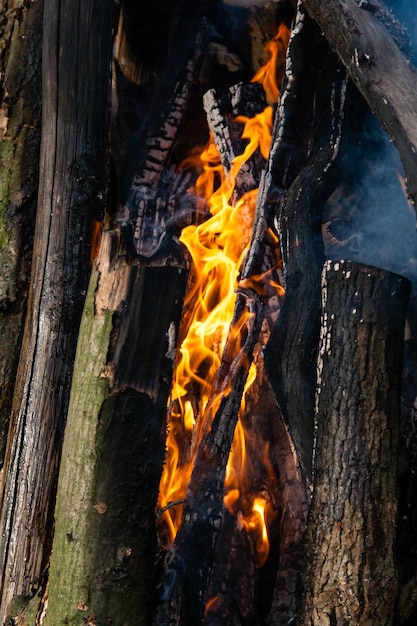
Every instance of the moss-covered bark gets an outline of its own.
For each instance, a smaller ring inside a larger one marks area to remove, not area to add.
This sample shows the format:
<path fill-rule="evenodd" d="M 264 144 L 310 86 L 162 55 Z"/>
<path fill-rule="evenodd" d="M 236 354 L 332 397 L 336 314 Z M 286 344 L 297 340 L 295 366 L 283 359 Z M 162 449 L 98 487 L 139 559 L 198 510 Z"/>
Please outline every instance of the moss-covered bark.
<path fill-rule="evenodd" d="M 98 263 L 99 271 L 93 271 L 80 330 L 58 488 L 55 535 L 50 567 L 49 597 L 46 617 L 42 623 L 48 626 L 63 624 L 81 625 L 85 623 L 137 626 L 148 624 L 152 610 L 151 580 L 157 550 L 154 513 L 165 450 L 165 417 L 172 370 L 173 329 L 178 327 L 187 274 L 179 267 L 150 267 L 130 266 L 121 261 L 109 262 L 114 234 L 105 232 Z"/>

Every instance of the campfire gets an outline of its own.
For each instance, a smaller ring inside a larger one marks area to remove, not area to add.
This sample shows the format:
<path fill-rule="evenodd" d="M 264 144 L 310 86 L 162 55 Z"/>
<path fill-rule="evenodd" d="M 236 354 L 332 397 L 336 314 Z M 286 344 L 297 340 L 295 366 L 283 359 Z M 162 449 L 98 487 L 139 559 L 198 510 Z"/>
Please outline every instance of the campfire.
<path fill-rule="evenodd" d="M 102 171 L 81 151 L 60 165 L 49 154 L 50 168 L 40 168 L 40 209 L 34 276 L 34 292 L 27 327 L 5 463 L 0 548 L 5 560 L 1 583 L 1 619 L 38 626 L 61 623 L 130 624 L 137 626 L 239 626 L 410 624 L 415 615 L 417 556 L 415 492 L 417 344 L 415 289 L 417 273 L 415 120 L 411 119 L 416 74 L 406 31 L 382 2 L 213 0 L 145 3 L 115 2 L 112 81 L 102 99 L 106 106 L 111 95 L 111 142 L 101 147 Z M 60 215 L 61 189 L 53 202 L 45 202 L 53 170 L 67 173 L 74 188 Z M 66 84 L 84 86 L 72 73 L 81 63 L 65 57 Z M 62 275 L 44 279 L 39 263 L 56 268 L 62 246 Z M 70 237 L 64 242 L 44 241 L 43 228 L 58 219 L 55 237 Z M 45 313 L 45 301 L 73 279 L 79 291 L 57 295 Z M 90 107 L 80 130 L 67 132 L 80 140 L 94 118 Z M 52 81 L 44 80 L 45 98 L 61 107 L 61 97 L 51 97 Z M 61 131 L 71 117 L 66 109 L 57 116 L 56 131 Z M 109 45 L 100 72 L 107 77 L 111 54 Z M 84 306 L 77 319 L 70 309 L 77 297 Z M 88 267 L 89 282 L 71 276 Z M 45 55 L 45 77 L 50 74 L 53 56 Z M 111 32 L 111 2 L 103 29 Z M 397 103 L 391 84 L 402 94 Z M 74 116 L 85 111 L 78 101 Z"/>
<path fill-rule="evenodd" d="M 194 163 L 187 160 L 187 166 L 197 165 L 201 172 L 191 193 L 195 193 L 199 199 L 209 207 L 211 217 L 198 226 L 190 225 L 182 231 L 180 241 L 185 244 L 192 261 L 192 271 L 189 290 L 184 304 L 183 339 L 174 371 L 173 390 L 170 400 L 167 457 L 161 482 L 159 505 L 164 515 L 164 524 L 172 542 L 181 522 L 182 508 L 193 462 L 202 434 L 211 427 L 204 420 L 213 417 L 212 409 L 204 413 L 208 403 L 218 405 L 224 392 L 220 390 L 220 398 L 213 397 L 214 382 L 219 370 L 229 328 L 233 319 L 236 289 L 251 289 L 257 280 L 260 293 L 267 281 L 271 299 L 277 302 L 284 293 L 277 274 L 279 262 L 267 270 L 267 274 L 239 282 L 241 267 L 248 252 L 255 215 L 257 188 L 242 193 L 242 188 L 237 179 L 242 169 L 257 150 L 266 162 L 271 140 L 273 109 L 279 95 L 277 75 L 283 75 L 283 67 L 277 67 L 277 59 L 284 61 L 290 30 L 282 23 L 276 36 L 266 44 L 265 50 L 270 57 L 264 66 L 260 68 L 252 81 L 264 86 L 268 106 L 252 118 L 236 117 L 232 124 L 243 127 L 239 141 L 246 140 L 246 146 L 242 154 L 236 154 L 230 164 L 230 170 L 225 171 L 212 133 L 210 142 Z M 239 514 L 239 522 L 250 532 L 259 551 L 258 561 L 265 562 L 268 551 L 268 535 L 265 523 L 265 507 L 267 503 L 262 493 L 247 493 L 252 477 L 244 475 L 249 474 L 244 425 L 238 420 L 226 471 L 224 504 L 230 513 Z M 256 367 L 252 364 L 243 394 L 240 412 L 245 412 L 245 394 L 256 379 Z M 265 441 L 257 451 L 266 466 L 271 464 L 268 458 L 268 445 Z M 227 119 L 216 121 L 227 129 Z M 262 332 L 264 337 L 272 331 L 269 327 Z M 227 358 L 235 358 L 237 354 L 229 354 Z M 243 318 L 240 322 L 242 327 L 246 324 Z"/>

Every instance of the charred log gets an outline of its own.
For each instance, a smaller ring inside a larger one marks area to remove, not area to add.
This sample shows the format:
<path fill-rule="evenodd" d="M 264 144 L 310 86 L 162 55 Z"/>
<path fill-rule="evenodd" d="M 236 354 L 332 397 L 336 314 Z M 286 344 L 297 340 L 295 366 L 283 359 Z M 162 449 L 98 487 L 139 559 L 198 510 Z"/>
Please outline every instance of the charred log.
<path fill-rule="evenodd" d="M 346 85 L 345 74 L 335 55 L 331 52 L 316 25 L 300 10 L 289 52 L 290 63 L 288 67 L 286 88 L 281 98 L 280 117 L 275 133 L 275 141 L 271 156 L 271 169 L 274 186 L 281 196 L 278 206 L 277 227 L 282 249 L 286 291 L 283 306 L 267 347 L 265 356 L 268 374 L 284 417 L 287 423 L 303 468 L 311 476 L 316 358 L 320 313 L 320 276 L 324 258 L 321 230 L 321 209 L 333 182 L 331 174 L 339 146 Z"/>
<path fill-rule="evenodd" d="M 183 521 L 175 543 L 172 562 L 168 564 L 163 579 L 164 589 L 155 622 L 158 626 L 168 624 L 194 625 L 203 622 L 207 589 L 213 562 L 214 549 L 223 514 L 223 500 L 225 473 L 243 391 L 260 329 L 259 302 L 242 294 L 238 299 L 232 324 L 212 398 L 205 412 L 200 441 L 194 463 L 183 512 Z"/>
<path fill-rule="evenodd" d="M 24 10 L 18 21 L 16 12 L 5 10 L 6 25 L 2 21 L 2 32 L 0 60 L 1 64 L 1 86 L 3 102 L 1 111 L 2 131 L 0 146 L 1 189 L 0 194 L 0 265 L 2 269 L 0 280 L 0 334 L 2 345 L 0 356 L 0 466 L 3 466 L 14 385 L 18 363 L 28 293 L 37 195 L 41 108 L 39 98 L 41 69 L 40 62 L 42 10 L 41 3 L 35 2 Z"/>
<path fill-rule="evenodd" d="M 68 395 L 80 318 L 88 279 L 89 247 L 92 219 L 101 216 L 105 197 L 110 76 L 112 2 L 96 4 L 93 0 L 79 10 L 79 2 L 63 3 L 59 11 L 53 1 L 44 3 L 42 75 L 42 142 L 38 204 L 30 296 L 13 404 L 10 433 L 5 466 L 5 484 L 1 522 L 1 541 L 2 569 L 0 622 L 5 619 L 9 603 L 13 596 L 31 596 L 38 588 L 50 549 L 53 508 L 62 435 L 68 404 Z M 78 72 L 80 66 L 85 70 L 81 81 Z M 90 44 L 91 37 L 98 42 L 93 48 Z"/>

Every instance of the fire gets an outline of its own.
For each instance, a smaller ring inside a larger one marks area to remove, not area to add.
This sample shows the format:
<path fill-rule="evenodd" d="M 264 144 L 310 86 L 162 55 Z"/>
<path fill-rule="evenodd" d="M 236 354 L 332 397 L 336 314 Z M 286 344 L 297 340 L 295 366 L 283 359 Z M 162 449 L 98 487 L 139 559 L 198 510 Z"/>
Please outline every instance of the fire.
<path fill-rule="evenodd" d="M 262 84 L 266 93 L 268 103 L 274 103 L 278 101 L 279 91 L 277 84 L 276 68 L 284 65 L 283 59 L 284 59 L 288 45 L 290 36 L 290 30 L 283 24 L 281 24 L 275 37 L 265 45 L 266 51 L 270 56 L 269 60 L 259 70 L 252 80 L 252 82 L 258 82 Z"/>
<path fill-rule="evenodd" d="M 221 398 L 210 397 L 233 315 L 240 269 L 250 242 L 255 210 L 257 190 L 250 191 L 236 200 L 233 195 L 237 177 L 243 165 L 258 148 L 265 160 L 269 154 L 273 116 L 273 106 L 268 106 L 262 113 L 251 119 L 241 117 L 236 120 L 244 125 L 242 136 L 247 142 L 244 152 L 235 158 L 229 173 L 225 176 L 213 139 L 197 159 L 201 173 L 193 191 L 210 208 L 210 217 L 200 225 L 191 225 L 183 229 L 180 239 L 187 248 L 192 260 L 192 274 L 184 306 L 183 339 L 176 365 L 169 409 L 169 428 L 167 442 L 167 457 L 160 486 L 159 508 L 164 517 L 165 530 L 171 544 L 181 521 L 182 506 L 191 472 L 193 451 L 205 427 L 202 418 L 207 402 L 220 403 Z M 255 539 L 258 565 L 265 561 L 269 549 L 265 518 L 268 501 L 260 494 L 253 494 L 245 500 L 244 512 L 240 511 L 244 489 L 240 483 L 246 460 L 244 428 L 238 422 L 226 474 L 224 503 L 229 510 L 239 514 L 239 521 Z M 285 40 L 288 44 L 289 30 L 282 26 L 269 47 L 271 57 L 266 66 L 252 80 L 264 83 L 269 102 L 277 102 L 278 88 L 275 81 L 275 65 Z M 256 377 L 256 367 L 251 367 L 245 390 L 249 389 Z M 269 281 L 269 275 L 254 278 L 259 283 Z M 243 397 L 241 411 L 245 409 Z"/>
<path fill-rule="evenodd" d="M 91 232 L 90 253 L 90 265 L 92 266 L 99 253 L 100 246 L 102 234 L 102 223 L 99 221 L 94 219 L 92 222 Z"/>

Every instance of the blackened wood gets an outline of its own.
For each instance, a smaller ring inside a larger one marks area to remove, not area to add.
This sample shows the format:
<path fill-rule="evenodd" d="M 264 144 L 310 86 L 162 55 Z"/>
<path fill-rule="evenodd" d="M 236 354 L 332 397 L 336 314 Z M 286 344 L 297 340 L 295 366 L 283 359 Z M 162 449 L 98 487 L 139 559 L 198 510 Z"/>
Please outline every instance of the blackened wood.
<path fill-rule="evenodd" d="M 417 108 L 417 102 L 414 86 L 417 80 L 417 71 L 396 44 L 385 24 L 380 21 L 373 2 L 353 2 L 345 0 L 303 0 L 304 7 L 318 23 L 333 50 L 337 52 L 346 68 L 347 72 L 389 134 L 394 140 L 399 151 L 407 178 L 407 187 L 414 204 L 417 205 L 417 182 L 415 174 L 417 166 L 417 126 L 415 112 Z"/>
<path fill-rule="evenodd" d="M 239 522 L 238 517 L 225 510 L 222 521 L 222 525 L 216 547 L 216 551 L 213 566 L 213 572 L 207 597 L 204 622 L 208 626 L 220 626 L 224 624 L 254 625 L 258 624 L 256 613 L 256 600 L 255 591 L 257 576 L 253 546 L 243 524 Z"/>
<path fill-rule="evenodd" d="M 232 87 L 227 94 L 222 96 L 213 89 L 209 90 L 204 96 L 203 101 L 209 127 L 212 133 L 214 143 L 218 151 L 226 177 L 230 173 L 235 158 L 244 152 L 246 142 L 241 138 L 244 127 L 242 122 L 235 122 L 235 116 L 244 115 L 248 117 L 253 117 L 264 110 L 266 103 L 264 89 L 257 83 L 245 85 L 241 83 Z M 235 175 L 235 182 L 234 197 L 240 197 L 246 192 L 258 187 L 265 160 L 257 149 L 252 155 L 240 168 Z M 237 112 L 245 106 L 247 107 L 245 112 Z M 245 96 L 238 93 L 245 88 Z M 245 104 L 241 103 L 241 99 L 246 96 Z M 252 97 L 253 105 L 247 101 Z"/>
<path fill-rule="evenodd" d="M 396 274 L 346 261 L 326 261 L 322 279 L 322 316 L 318 372 L 314 469 L 314 492 L 308 530 L 306 589 L 304 608 L 298 622 L 303 625 L 361 625 L 377 623 L 386 626 L 393 624 L 397 584 L 397 575 L 394 556 L 395 548 L 397 499 L 396 492 L 396 478 L 404 324 L 409 291 L 409 282 Z"/>
<path fill-rule="evenodd" d="M 1 55 L 1 90 L 2 104 L 1 108 L 2 126 L 0 146 L 0 306 L 0 334 L 1 340 L 0 363 L 0 467 L 3 466 L 8 427 L 28 294 L 35 219 L 39 156 L 41 107 L 41 73 L 40 58 L 42 23 L 42 2 L 36 1 L 18 11 L 11 11 L 6 1 L 2 5 L 1 16 L 7 23 L 2 22 Z"/>
<path fill-rule="evenodd" d="M 136 159 L 134 173 L 129 181 L 129 188 L 127 193 L 122 192 L 122 205 L 119 209 L 116 218 L 116 224 L 120 226 L 129 225 L 133 230 L 134 243 L 138 254 L 151 255 L 158 245 L 161 234 L 161 227 L 171 217 L 162 179 L 169 167 L 169 160 L 177 134 L 187 108 L 190 95 L 199 71 L 201 56 L 208 44 L 208 28 L 207 15 L 215 4 L 215 0 L 190 5 L 186 1 L 179 2 L 175 7 L 171 20 L 170 47 L 166 66 L 163 72 L 158 76 L 147 113 L 138 132 L 139 138 L 137 152 L 131 148 L 129 157 L 131 161 Z M 126 167 L 131 168 L 130 162 Z"/>
<path fill-rule="evenodd" d="M 53 505 L 62 435 L 67 409 L 70 382 L 78 329 L 88 278 L 91 221 L 102 213 L 106 187 L 106 160 L 108 145 L 108 108 L 110 89 L 111 34 L 113 1 L 72 2 L 44 2 L 42 66 L 42 137 L 39 192 L 30 295 L 12 412 L 10 438 L 5 465 L 6 480 L 1 520 L 2 591 L 0 621 L 4 619 L 10 599 L 15 595 L 30 595 L 38 588 L 51 543 Z"/>
<path fill-rule="evenodd" d="M 320 276 L 324 258 L 321 230 L 321 210 L 332 183 L 332 166 L 338 153 L 345 96 L 346 78 L 342 67 L 336 56 L 331 52 L 315 23 L 300 9 L 290 47 L 286 89 L 281 97 L 280 120 L 275 131 L 270 167 L 274 186 L 282 191 L 278 207 L 277 226 L 282 252 L 285 280 L 285 296 L 282 308 L 265 353 L 267 371 L 285 420 L 288 426 L 302 465 L 308 476 L 311 474 L 316 363 L 320 315 Z"/>
<path fill-rule="evenodd" d="M 215 543 L 221 523 L 223 511 L 223 499 L 225 472 L 243 391 L 259 332 L 261 317 L 258 312 L 259 303 L 256 298 L 248 298 L 243 294 L 237 299 L 234 318 L 231 326 L 217 379 L 200 428 L 200 437 L 183 511 L 183 520 L 174 545 L 172 561 L 167 565 L 162 581 L 162 595 L 155 620 L 155 625 L 176 624 L 195 626 L 203 621 L 206 596 L 213 560 Z M 241 316 L 250 313 L 246 322 L 241 328 Z"/>

